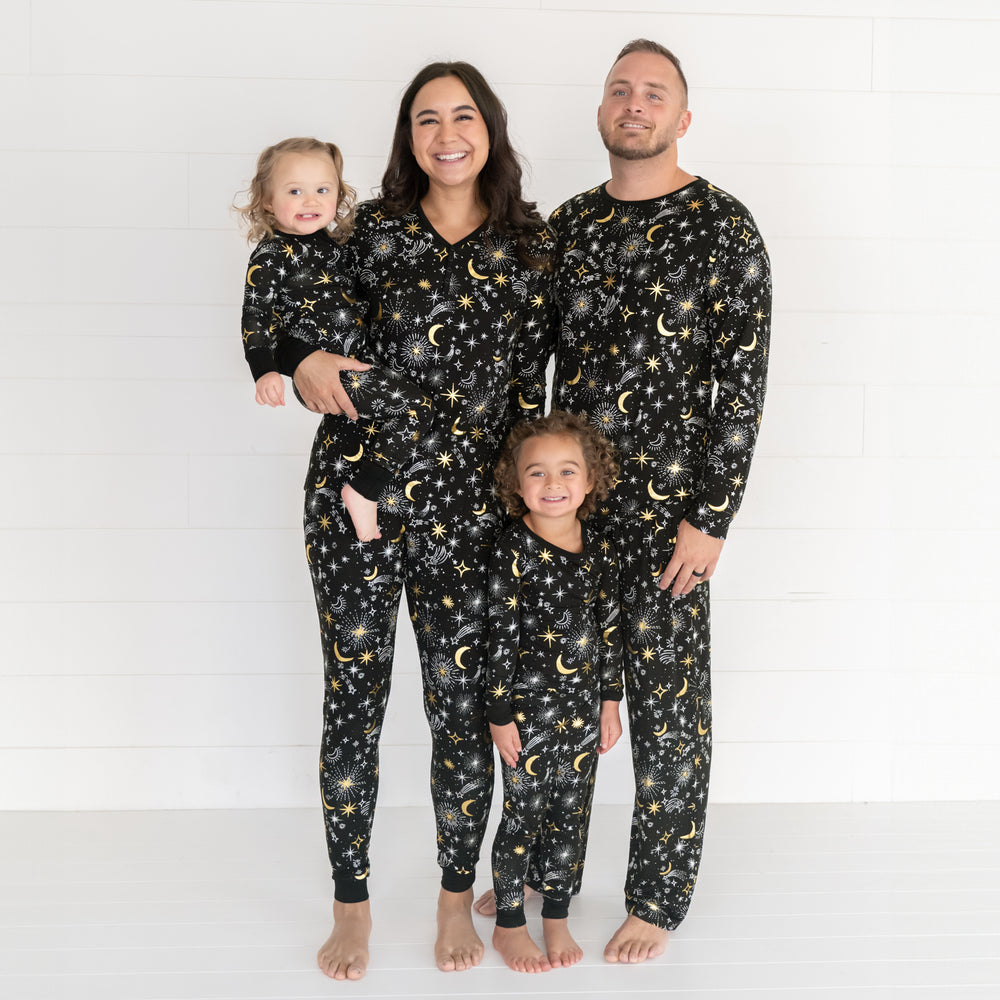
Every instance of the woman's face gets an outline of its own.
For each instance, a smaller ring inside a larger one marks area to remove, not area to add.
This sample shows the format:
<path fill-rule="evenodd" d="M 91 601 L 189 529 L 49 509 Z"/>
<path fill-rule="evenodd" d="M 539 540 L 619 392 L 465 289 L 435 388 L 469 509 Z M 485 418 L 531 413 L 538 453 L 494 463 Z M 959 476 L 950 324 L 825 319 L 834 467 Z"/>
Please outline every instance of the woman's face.
<path fill-rule="evenodd" d="M 444 76 L 428 82 L 416 94 L 411 109 L 411 150 L 422 171 L 427 175 L 430 185 L 450 188 L 475 187 L 477 179 L 489 156 L 489 137 L 487 127 L 479 110 L 461 80 L 454 76 Z"/>

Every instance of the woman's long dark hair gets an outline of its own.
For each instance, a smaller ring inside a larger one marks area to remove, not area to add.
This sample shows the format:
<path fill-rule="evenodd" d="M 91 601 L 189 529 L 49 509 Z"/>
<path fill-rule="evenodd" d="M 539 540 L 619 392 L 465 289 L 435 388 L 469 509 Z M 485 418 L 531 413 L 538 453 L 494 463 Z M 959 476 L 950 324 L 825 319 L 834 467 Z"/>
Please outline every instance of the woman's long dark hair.
<path fill-rule="evenodd" d="M 545 226 L 535 204 L 522 198 L 522 168 L 519 155 L 512 147 L 508 134 L 506 109 L 479 71 L 467 62 L 432 62 L 419 71 L 403 94 L 397 118 L 390 155 L 382 181 L 380 199 L 387 214 L 398 217 L 409 213 L 429 190 L 428 178 L 419 166 L 411 150 L 411 109 L 417 93 L 426 84 L 441 77 L 455 76 L 463 83 L 482 116 L 488 132 L 490 144 L 489 156 L 478 178 L 478 196 L 487 211 L 487 221 L 496 231 L 516 237 L 519 256 L 524 263 L 535 266 L 546 266 L 551 254 L 541 249 L 539 233 Z"/>

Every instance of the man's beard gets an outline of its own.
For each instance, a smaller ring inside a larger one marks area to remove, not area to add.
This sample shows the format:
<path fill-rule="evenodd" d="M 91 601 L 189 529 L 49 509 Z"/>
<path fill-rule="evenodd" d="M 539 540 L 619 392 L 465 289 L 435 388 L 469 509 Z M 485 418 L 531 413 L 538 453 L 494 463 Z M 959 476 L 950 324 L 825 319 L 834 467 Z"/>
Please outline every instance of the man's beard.
<path fill-rule="evenodd" d="M 602 127 L 598 129 L 603 143 L 609 153 L 617 158 L 629 161 L 636 161 L 656 157 L 668 150 L 674 142 L 673 138 L 666 138 L 650 146 L 639 146 L 616 144 L 613 138 L 613 129 L 606 129 Z"/>

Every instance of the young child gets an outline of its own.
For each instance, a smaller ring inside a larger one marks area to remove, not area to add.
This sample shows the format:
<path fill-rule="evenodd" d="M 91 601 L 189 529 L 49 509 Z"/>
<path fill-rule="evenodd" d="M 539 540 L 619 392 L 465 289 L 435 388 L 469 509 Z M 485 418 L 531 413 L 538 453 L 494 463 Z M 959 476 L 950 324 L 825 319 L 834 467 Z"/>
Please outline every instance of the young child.
<path fill-rule="evenodd" d="M 261 152 L 245 205 L 237 208 L 249 242 L 257 242 L 247 269 L 242 319 L 244 352 L 256 384 L 256 402 L 271 406 L 284 406 L 284 383 L 275 355 L 285 330 L 332 353 L 347 355 L 363 350 L 362 323 L 351 294 L 351 255 L 345 243 L 353 227 L 356 194 L 342 179 L 343 156 L 336 145 L 311 138 L 289 138 Z M 365 449 L 369 457 L 360 460 L 353 479 L 343 487 L 342 497 L 360 540 L 380 538 L 377 522 L 377 498 L 407 460 L 414 440 L 429 427 L 430 401 L 411 383 L 386 370 L 367 366 L 344 374 L 344 387 L 360 416 L 382 420 L 380 428 L 369 428 L 371 438 Z"/>
<path fill-rule="evenodd" d="M 534 973 L 577 963 L 583 954 L 567 929 L 568 907 L 577 871 L 583 865 L 597 755 L 610 749 L 620 737 L 619 702 L 623 693 L 623 653 L 617 623 L 619 611 L 618 570 L 612 546 L 581 523 L 607 495 L 618 469 L 611 447 L 583 418 L 557 410 L 548 416 L 518 424 L 509 435 L 494 475 L 501 499 L 515 519 L 502 535 L 492 556 L 489 581 L 490 640 L 486 706 L 492 737 L 503 761 L 504 809 L 492 850 L 496 925 L 492 941 L 511 970 Z M 523 910 L 524 888 L 528 879 L 541 894 L 545 954 L 528 934 Z"/>

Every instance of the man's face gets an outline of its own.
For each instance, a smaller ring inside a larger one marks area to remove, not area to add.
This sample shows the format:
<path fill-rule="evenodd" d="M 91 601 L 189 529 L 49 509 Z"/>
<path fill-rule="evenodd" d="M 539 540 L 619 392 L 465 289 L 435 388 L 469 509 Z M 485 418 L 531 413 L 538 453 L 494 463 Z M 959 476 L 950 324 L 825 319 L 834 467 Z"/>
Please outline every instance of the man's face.
<path fill-rule="evenodd" d="M 598 128 L 605 146 L 612 155 L 625 160 L 638 160 L 656 157 L 670 149 L 676 139 L 684 135 L 692 118 L 686 107 L 686 96 L 677 70 L 669 60 L 657 53 L 633 52 L 619 60 L 612 68 L 605 85 L 604 95 L 598 110 Z"/>

